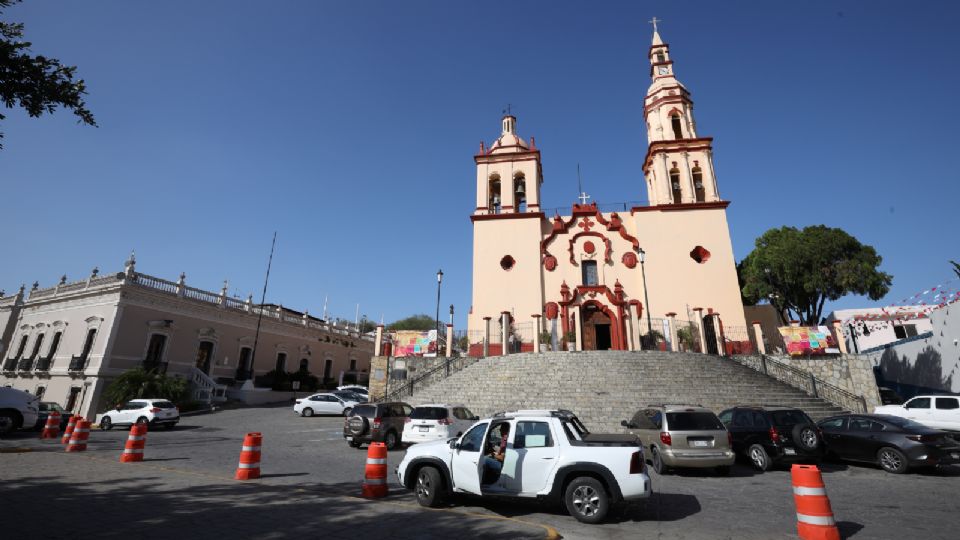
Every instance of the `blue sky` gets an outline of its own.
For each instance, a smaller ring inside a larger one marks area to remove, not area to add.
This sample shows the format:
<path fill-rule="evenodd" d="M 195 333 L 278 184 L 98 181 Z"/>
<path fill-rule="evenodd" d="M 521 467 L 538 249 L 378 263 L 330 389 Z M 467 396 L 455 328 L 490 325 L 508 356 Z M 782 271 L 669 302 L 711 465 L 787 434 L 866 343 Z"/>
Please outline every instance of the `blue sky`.
<path fill-rule="evenodd" d="M 67 111 L 33 120 L 13 109 L 0 127 L 5 134 L 0 159 L 0 289 L 84 277 L 93 266 L 117 272 L 131 249 L 136 249 L 139 271 L 172 279 L 185 270 L 190 285 L 217 291 L 228 277 L 232 294 L 260 293 L 272 232 L 279 231 L 268 300 L 320 314 L 327 294 L 331 313 L 352 319 L 357 302 L 363 315 L 390 320 L 435 309 L 437 268 L 445 271 L 442 305 L 455 304 L 461 328 L 470 303 L 474 152 L 498 136 L 501 109 L 512 103 L 521 136 L 535 136 L 543 157 L 545 207 L 569 206 L 576 194 L 576 165 L 580 162 L 586 190 L 600 203 L 645 200 L 641 168 L 646 145 L 641 103 L 649 82 L 646 56 L 654 14 L 671 49 L 678 78 L 692 91 L 700 135 L 714 136 L 715 164 L 738 260 L 748 254 L 756 237 L 773 226 L 821 224 L 840 227 L 877 248 L 894 280 L 887 304 L 950 278 L 948 259 L 958 257 L 960 183 L 954 158 L 957 143 L 960 34 L 954 28 L 960 9 L 957 2 L 604 2 L 239 2 L 28 1 L 6 11 L 4 20 L 24 22 L 35 51 L 77 66 L 100 128 L 80 126 Z M 830 307 L 874 305 L 865 299 L 847 298 Z"/>

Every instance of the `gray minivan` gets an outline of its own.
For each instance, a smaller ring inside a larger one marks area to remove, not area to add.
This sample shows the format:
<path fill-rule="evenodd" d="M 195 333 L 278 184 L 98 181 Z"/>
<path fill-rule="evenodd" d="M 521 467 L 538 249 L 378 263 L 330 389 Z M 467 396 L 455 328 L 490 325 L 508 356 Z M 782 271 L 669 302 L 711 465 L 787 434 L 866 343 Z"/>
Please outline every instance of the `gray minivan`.
<path fill-rule="evenodd" d="M 730 435 L 725 426 L 713 412 L 701 406 L 681 405 L 652 405 L 636 412 L 631 420 L 622 420 L 621 425 L 627 428 L 627 432 L 638 436 L 644 449 L 649 449 L 653 468 L 661 475 L 667 473 L 670 467 L 713 468 L 721 475 L 727 475 L 736 458 L 731 446 Z"/>

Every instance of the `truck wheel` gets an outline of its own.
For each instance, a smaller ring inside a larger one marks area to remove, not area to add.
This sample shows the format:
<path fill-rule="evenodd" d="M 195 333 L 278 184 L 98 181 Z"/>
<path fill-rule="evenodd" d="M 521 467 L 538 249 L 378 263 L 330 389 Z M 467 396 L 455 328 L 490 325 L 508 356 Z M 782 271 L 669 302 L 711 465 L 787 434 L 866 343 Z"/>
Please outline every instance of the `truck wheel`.
<path fill-rule="evenodd" d="M 0 435 L 5 435 L 13 432 L 20 428 L 22 424 L 22 418 L 18 412 L 14 411 L 5 410 L 0 412 Z"/>
<path fill-rule="evenodd" d="M 657 474 L 662 476 L 667 473 L 668 469 L 663 462 L 658 450 L 654 446 L 651 453 L 652 455 L 652 461 L 653 467 Z"/>
<path fill-rule="evenodd" d="M 425 466 L 418 471 L 415 488 L 415 492 L 418 502 L 421 506 L 433 508 L 439 507 L 445 502 L 447 495 L 445 486 L 441 474 L 435 467 Z"/>
<path fill-rule="evenodd" d="M 564 501 L 568 512 L 580 522 L 591 524 L 598 523 L 604 519 L 609 509 L 609 498 L 602 484 L 597 479 L 590 477 L 577 477 L 569 484 L 565 492 Z"/>
<path fill-rule="evenodd" d="M 748 456 L 753 466 L 759 471 L 764 472 L 770 469 L 772 463 L 770 458 L 763 447 L 758 444 L 751 445 L 748 450 Z"/>

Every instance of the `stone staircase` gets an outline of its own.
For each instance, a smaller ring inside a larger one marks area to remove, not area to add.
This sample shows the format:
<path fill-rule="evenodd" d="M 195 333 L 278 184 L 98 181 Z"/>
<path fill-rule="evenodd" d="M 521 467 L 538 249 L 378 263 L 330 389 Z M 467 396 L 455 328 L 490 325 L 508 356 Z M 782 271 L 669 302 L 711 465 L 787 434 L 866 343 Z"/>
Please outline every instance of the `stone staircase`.
<path fill-rule="evenodd" d="M 568 409 L 574 411 L 593 432 L 621 431 L 620 421 L 631 417 L 638 409 L 654 403 L 699 404 L 718 412 L 736 404 L 777 405 L 801 408 L 815 420 L 846 411 L 838 407 L 726 358 L 692 353 L 590 351 L 573 353 L 565 352 L 527 353 L 485 358 L 408 396 L 397 398 L 414 405 L 430 403 L 462 403 L 482 417 L 501 411 L 521 409 Z"/>

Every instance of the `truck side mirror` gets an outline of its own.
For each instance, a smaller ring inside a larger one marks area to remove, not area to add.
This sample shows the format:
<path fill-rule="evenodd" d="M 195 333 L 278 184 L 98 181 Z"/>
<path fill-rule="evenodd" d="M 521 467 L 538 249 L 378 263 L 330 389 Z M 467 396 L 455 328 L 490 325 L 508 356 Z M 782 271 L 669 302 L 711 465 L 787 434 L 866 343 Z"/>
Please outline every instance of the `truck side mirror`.
<path fill-rule="evenodd" d="M 449 443 L 449 447 L 453 450 L 459 450 L 460 448 L 458 441 L 455 437 L 454 439 L 451 439 Z"/>

